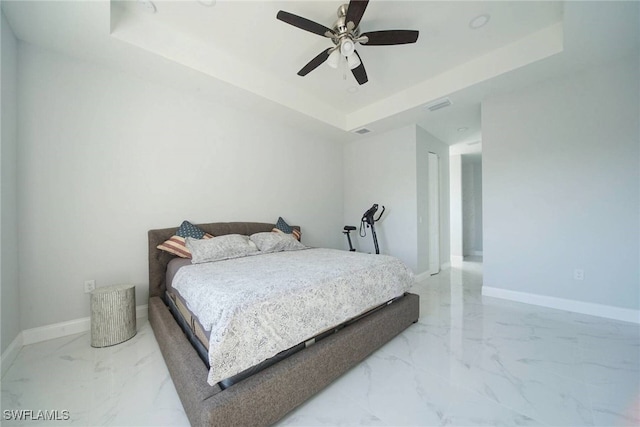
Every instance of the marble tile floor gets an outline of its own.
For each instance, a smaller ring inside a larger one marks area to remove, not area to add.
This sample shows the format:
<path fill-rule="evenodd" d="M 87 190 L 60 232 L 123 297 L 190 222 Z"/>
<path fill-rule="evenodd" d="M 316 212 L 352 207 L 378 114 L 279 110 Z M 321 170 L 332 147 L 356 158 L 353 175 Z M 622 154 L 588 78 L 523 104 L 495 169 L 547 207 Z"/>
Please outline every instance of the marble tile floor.
<path fill-rule="evenodd" d="M 346 425 L 399 426 L 508 426 L 531 425 L 556 426 L 640 426 L 640 326 L 636 325 L 481 296 L 482 264 L 472 259 L 416 284 L 413 290 L 421 295 L 421 320 L 282 420 L 279 426 L 339 426 Z M 25 346 L 2 379 L 1 390 L 2 425 L 155 426 L 182 426 L 188 423 L 149 324 L 144 322 L 133 339 L 117 346 L 100 349 L 91 348 L 89 334 L 85 333 Z M 68 411 L 69 420 L 43 422 L 10 420 L 5 411 L 18 409 L 49 410 Z"/>

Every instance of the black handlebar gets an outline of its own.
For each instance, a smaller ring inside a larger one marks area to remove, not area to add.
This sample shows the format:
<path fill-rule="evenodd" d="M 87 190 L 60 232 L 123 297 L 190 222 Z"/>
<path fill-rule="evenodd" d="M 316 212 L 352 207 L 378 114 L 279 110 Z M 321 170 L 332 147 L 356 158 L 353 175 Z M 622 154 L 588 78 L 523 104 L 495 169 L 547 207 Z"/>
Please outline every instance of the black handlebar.
<path fill-rule="evenodd" d="M 365 223 L 370 226 L 372 226 L 375 222 L 379 221 L 383 214 L 385 210 L 385 206 L 382 206 L 382 210 L 379 215 L 377 219 L 375 218 L 374 217 L 378 209 L 378 204 L 373 204 L 372 207 L 367 210 L 363 215 L 361 222 Z"/>

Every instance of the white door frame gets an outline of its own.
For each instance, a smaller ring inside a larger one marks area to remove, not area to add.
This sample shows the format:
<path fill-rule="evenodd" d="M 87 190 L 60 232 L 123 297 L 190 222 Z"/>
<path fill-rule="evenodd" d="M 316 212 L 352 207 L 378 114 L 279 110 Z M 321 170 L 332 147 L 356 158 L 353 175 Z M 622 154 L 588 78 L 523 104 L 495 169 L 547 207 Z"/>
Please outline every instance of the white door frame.
<path fill-rule="evenodd" d="M 430 152 L 428 154 L 428 233 L 429 249 L 428 253 L 429 265 L 429 271 L 431 275 L 439 273 L 440 269 L 440 197 L 439 162 L 439 158 L 437 154 Z"/>

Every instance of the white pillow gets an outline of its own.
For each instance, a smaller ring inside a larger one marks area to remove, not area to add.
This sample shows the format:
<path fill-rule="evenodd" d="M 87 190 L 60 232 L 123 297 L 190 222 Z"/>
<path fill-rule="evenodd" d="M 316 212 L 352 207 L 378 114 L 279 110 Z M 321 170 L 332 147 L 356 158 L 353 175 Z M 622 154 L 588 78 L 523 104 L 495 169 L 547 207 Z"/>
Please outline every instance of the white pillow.
<path fill-rule="evenodd" d="M 256 233 L 250 236 L 251 241 L 256 245 L 261 252 L 266 253 L 306 249 L 307 247 L 298 241 L 293 235 L 280 232 L 263 232 L 259 233 Z"/>
<path fill-rule="evenodd" d="M 241 257 L 258 253 L 258 249 L 254 243 L 246 236 L 238 234 L 230 234 L 228 235 L 219 236 L 209 239 L 196 239 L 189 237 L 186 238 L 186 245 L 192 255 L 192 263 L 195 264 L 222 260 Z"/>

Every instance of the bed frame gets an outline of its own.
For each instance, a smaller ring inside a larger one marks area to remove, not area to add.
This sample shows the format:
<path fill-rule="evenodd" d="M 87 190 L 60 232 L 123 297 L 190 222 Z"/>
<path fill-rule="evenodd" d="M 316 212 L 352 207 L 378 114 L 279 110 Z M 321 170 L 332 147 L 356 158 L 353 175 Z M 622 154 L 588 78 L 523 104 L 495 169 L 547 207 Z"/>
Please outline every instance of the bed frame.
<path fill-rule="evenodd" d="M 149 253 L 149 320 L 186 413 L 192 426 L 254 426 L 271 425 L 318 392 L 409 326 L 417 321 L 419 316 L 419 297 L 414 294 L 407 294 L 403 297 L 353 324 L 238 383 L 221 391 L 219 386 L 210 386 L 207 382 L 208 370 L 172 316 L 163 300 L 165 291 L 165 275 L 167 264 L 174 256 L 155 248 L 176 233 L 177 227 L 148 231 Z M 197 224 L 201 229 L 215 236 L 234 234 L 250 235 L 257 232 L 271 231 L 275 224 L 244 222 Z"/>

